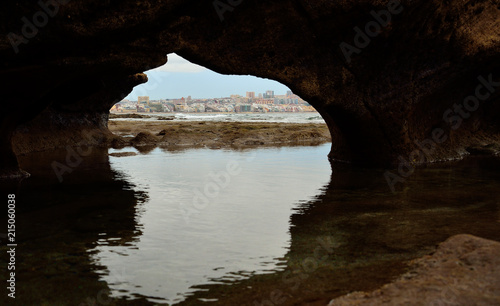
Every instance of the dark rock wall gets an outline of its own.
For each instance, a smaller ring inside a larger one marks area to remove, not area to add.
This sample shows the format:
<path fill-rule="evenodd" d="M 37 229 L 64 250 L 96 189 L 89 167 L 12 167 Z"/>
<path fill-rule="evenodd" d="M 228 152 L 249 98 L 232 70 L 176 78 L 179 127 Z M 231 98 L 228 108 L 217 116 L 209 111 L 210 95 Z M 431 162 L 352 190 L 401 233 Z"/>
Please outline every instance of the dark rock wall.
<path fill-rule="evenodd" d="M 11 138 L 16 128 L 15 145 L 18 154 L 42 144 L 32 145 L 26 134 L 51 133 L 52 119 L 57 118 L 57 129 L 72 131 L 90 125 L 106 134 L 106 112 L 112 104 L 129 93 L 135 85 L 145 81 L 141 72 L 163 64 L 167 53 L 175 52 L 189 60 L 224 74 L 247 74 L 279 80 L 315 106 L 329 124 L 333 140 L 331 158 L 369 165 L 398 165 L 401 157 L 416 163 L 456 158 L 466 154 L 466 147 L 488 145 L 499 141 L 499 126 L 500 72 L 500 2 L 495 0 L 461 1 L 350 1 L 262 1 L 250 0 L 228 1 L 136 1 L 46 0 L 42 3 L 59 3 L 44 9 L 37 2 L 9 1 L 1 4 L 0 73 L 4 90 L 0 132 L 2 157 L 0 168 L 16 167 L 11 154 Z M 480 75 L 487 80 L 491 74 L 490 91 L 480 90 L 482 97 L 489 94 L 473 112 L 461 112 L 462 124 L 442 120 L 446 111 L 476 92 Z M 431 144 L 426 155 L 410 154 L 417 149 L 424 152 L 415 142 L 430 139 L 435 131 L 445 140 L 435 146 Z M 58 145 L 76 140 L 60 134 Z M 356 32 L 355 26 L 363 32 L 368 23 L 371 37 Z M 226 4 L 217 12 L 213 3 Z"/>

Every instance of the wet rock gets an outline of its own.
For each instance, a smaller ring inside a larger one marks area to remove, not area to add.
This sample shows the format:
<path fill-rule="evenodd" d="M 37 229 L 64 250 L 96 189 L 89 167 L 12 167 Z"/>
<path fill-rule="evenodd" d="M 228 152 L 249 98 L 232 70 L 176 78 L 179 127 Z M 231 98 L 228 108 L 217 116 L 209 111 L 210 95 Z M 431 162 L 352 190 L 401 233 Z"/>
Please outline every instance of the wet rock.
<path fill-rule="evenodd" d="M 167 134 L 167 130 L 163 129 L 165 130 L 161 130 L 157 135 L 158 136 L 165 136 Z"/>
<path fill-rule="evenodd" d="M 473 155 L 496 155 L 500 154 L 500 145 L 496 144 L 488 144 L 490 145 L 480 146 L 474 146 L 466 148 L 467 152 L 468 152 Z"/>
<path fill-rule="evenodd" d="M 115 137 L 111 142 L 111 147 L 115 149 L 120 149 L 125 147 L 130 144 L 130 142 L 126 140 L 121 137 Z"/>
<path fill-rule="evenodd" d="M 119 152 L 117 153 L 111 153 L 108 155 L 115 157 L 124 157 L 135 156 L 138 154 L 134 152 Z"/>
<path fill-rule="evenodd" d="M 392 283 L 388 284 L 373 292 L 355 292 L 331 301 L 328 306 L 353 305 L 500 305 L 500 242 L 463 234 L 454 236 L 439 245 L 437 251 L 433 254 L 413 261 L 411 271 Z"/>
<path fill-rule="evenodd" d="M 130 143 L 134 146 L 138 146 L 153 145 L 157 143 L 159 139 L 152 134 L 148 132 L 141 132 L 135 137 L 131 140 L 130 139 Z"/>
<path fill-rule="evenodd" d="M 122 114 L 110 113 L 109 115 L 109 119 L 131 119 L 129 118 L 136 119 L 151 118 L 151 116 L 138 114 L 134 113 L 126 114 Z"/>
<path fill-rule="evenodd" d="M 161 116 L 162 117 L 158 117 L 157 120 L 164 121 L 168 121 L 173 120 L 176 118 L 173 116 L 169 117 L 165 117 Z"/>

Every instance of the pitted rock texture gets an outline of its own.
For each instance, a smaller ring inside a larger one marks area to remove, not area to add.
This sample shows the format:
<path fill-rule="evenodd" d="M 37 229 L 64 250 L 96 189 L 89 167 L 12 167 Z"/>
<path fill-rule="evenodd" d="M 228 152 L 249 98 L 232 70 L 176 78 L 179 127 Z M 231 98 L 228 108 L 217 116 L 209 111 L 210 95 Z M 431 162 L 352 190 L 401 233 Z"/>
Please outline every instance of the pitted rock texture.
<path fill-rule="evenodd" d="M 155 1 L 41 0 L 46 6 L 36 2 L 6 1 L 1 4 L 0 73 L 4 90 L 0 132 L 2 157 L 0 169 L 17 168 L 12 152 L 12 135 L 21 125 L 32 132 L 50 133 L 50 118 L 90 116 L 103 119 L 94 127 L 106 134 L 106 114 L 111 105 L 128 94 L 135 85 L 145 81 L 144 71 L 164 64 L 168 53 L 175 52 L 189 60 L 224 74 L 247 74 L 279 80 L 308 101 L 323 115 L 332 134 L 332 159 L 373 166 L 399 165 L 402 160 L 414 163 L 427 162 L 459 158 L 467 154 L 466 148 L 499 144 L 500 56 L 500 5 L 498 1 L 480 0 L 471 2 L 457 1 L 419 0 L 398 2 L 373 0 L 355 1 L 284 1 L 191 1 L 179 0 Z M 14 138 L 16 148 L 29 148 L 31 139 L 20 134 Z M 423 141 L 432 141 L 436 130 L 442 142 L 424 152 Z M 463 104 L 468 96 L 485 98 L 476 106 L 474 100 L 467 100 L 468 111 Z M 80 125 L 69 119 L 63 128 L 78 130 Z M 75 142 L 62 134 L 59 144 Z M 223 8 L 215 8 L 214 3 L 224 3 Z M 481 79 L 489 81 L 487 87 Z"/>

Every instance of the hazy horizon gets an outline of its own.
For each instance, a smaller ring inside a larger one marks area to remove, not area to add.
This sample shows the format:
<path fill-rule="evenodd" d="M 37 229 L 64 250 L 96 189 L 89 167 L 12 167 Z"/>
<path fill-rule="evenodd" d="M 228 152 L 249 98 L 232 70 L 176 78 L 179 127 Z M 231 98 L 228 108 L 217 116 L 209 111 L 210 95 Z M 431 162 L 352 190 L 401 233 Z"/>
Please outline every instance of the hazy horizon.
<path fill-rule="evenodd" d="M 245 97 L 246 92 L 264 93 L 268 90 L 273 90 L 276 95 L 285 95 L 290 88 L 276 81 L 247 75 L 246 76 L 234 75 L 222 75 L 206 68 L 192 63 L 173 53 L 168 55 L 168 62 L 164 65 L 154 69 L 145 72 L 148 76 L 149 80 L 147 83 L 136 86 L 134 89 L 125 99 L 136 101 L 138 96 L 149 96 L 151 100 L 168 99 L 177 99 L 190 96 L 194 99 L 219 98 L 237 94 Z"/>

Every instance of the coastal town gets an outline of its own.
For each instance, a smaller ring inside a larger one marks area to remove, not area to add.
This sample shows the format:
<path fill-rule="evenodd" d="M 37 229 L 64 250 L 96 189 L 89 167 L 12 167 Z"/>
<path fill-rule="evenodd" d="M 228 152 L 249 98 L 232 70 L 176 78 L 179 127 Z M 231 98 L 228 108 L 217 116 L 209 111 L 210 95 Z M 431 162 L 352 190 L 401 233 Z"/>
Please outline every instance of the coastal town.
<path fill-rule="evenodd" d="M 231 95 L 230 97 L 201 99 L 193 99 L 189 96 L 185 98 L 175 99 L 169 99 L 151 100 L 149 96 L 139 96 L 137 101 L 131 101 L 127 99 L 119 102 L 112 107 L 110 111 L 113 113 L 151 113 L 155 112 L 166 113 L 174 112 L 179 113 L 243 113 L 254 112 L 258 113 L 279 112 L 317 112 L 312 106 L 298 96 L 289 91 L 284 95 L 275 95 L 273 91 L 269 90 L 264 93 L 247 92 L 246 96 L 236 95 Z"/>

